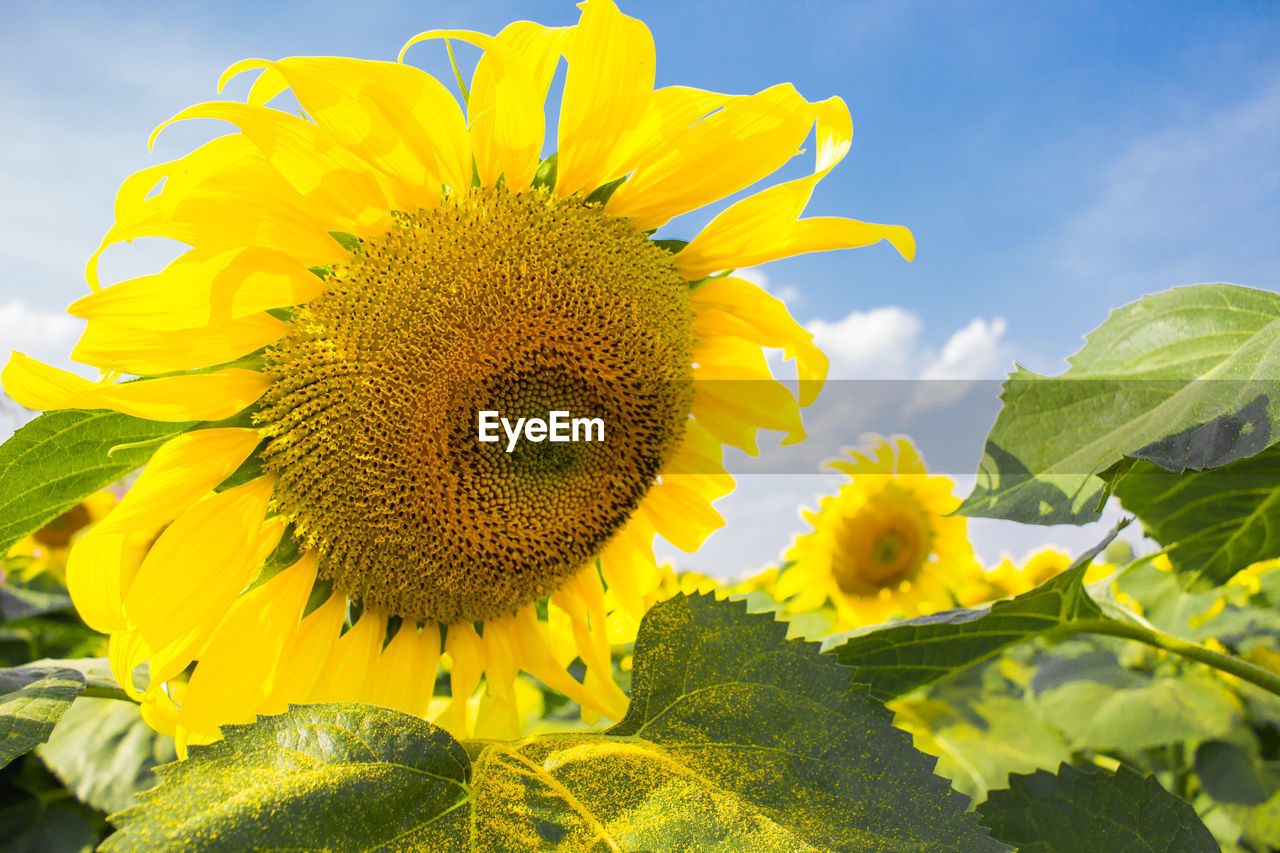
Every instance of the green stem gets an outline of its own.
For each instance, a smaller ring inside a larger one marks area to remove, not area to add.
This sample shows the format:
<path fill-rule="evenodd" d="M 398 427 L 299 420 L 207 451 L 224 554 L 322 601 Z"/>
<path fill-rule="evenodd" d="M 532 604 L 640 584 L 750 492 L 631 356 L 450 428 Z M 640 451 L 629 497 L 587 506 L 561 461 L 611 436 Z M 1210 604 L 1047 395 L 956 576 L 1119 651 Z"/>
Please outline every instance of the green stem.
<path fill-rule="evenodd" d="M 1280 676 L 1238 657 L 1219 653 L 1194 643 L 1186 641 L 1151 627 L 1108 619 L 1092 619 L 1069 622 L 1061 626 L 1065 632 L 1075 634 L 1096 634 L 1120 637 L 1137 641 L 1207 665 L 1240 678 L 1275 695 L 1280 696 Z"/>

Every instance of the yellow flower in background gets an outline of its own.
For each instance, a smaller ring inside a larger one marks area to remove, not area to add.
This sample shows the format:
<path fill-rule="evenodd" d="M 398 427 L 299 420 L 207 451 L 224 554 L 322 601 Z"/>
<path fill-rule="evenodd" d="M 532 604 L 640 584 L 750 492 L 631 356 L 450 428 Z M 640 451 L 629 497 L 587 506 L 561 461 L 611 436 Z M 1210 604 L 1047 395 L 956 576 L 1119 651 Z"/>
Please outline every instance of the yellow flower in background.
<path fill-rule="evenodd" d="M 801 513 L 814 529 L 798 537 L 788 552 L 774 592 L 791 613 L 803 613 L 829 606 L 836 608 L 838 630 L 876 624 L 898 616 L 908 618 L 956 606 L 955 592 L 979 571 L 968 537 L 965 517 L 947 517 L 961 502 L 951 493 L 955 485 L 946 477 L 929 475 L 919 453 L 907 437 L 874 438 L 868 448 L 848 451 L 848 458 L 827 463 L 850 478 L 835 495 L 822 497 L 819 510 Z"/>
<path fill-rule="evenodd" d="M 70 547 L 78 536 L 105 517 L 117 502 L 117 495 L 109 490 L 102 490 L 91 495 L 40 529 L 11 546 L 3 562 L 7 572 L 21 581 L 27 581 L 41 574 L 47 574 L 65 585 L 65 566 Z"/>
<path fill-rule="evenodd" d="M 214 117 L 238 128 L 182 158 L 135 173 L 119 190 L 115 222 L 88 267 L 92 293 L 70 308 L 88 325 L 72 357 L 106 372 L 96 384 L 15 353 L 2 375 L 7 392 L 26 407 L 110 409 L 154 420 L 214 422 L 164 443 L 119 507 L 71 551 L 68 587 L 86 623 L 110 635 L 112 668 L 125 686 L 135 665 L 151 662 L 143 709 L 156 726 L 171 727 L 181 744 L 216 738 L 217 726 L 283 710 L 289 702 L 367 701 L 430 717 L 437 661 L 447 662 L 452 698 L 435 719 L 455 732 L 511 737 L 521 728 L 513 682 L 521 669 L 595 713 L 619 719 L 627 700 L 611 678 L 609 610 L 637 623 L 661 581 L 651 553 L 654 533 L 691 552 L 723 521 L 710 503 L 733 488 L 720 460 L 725 443 L 755 453 L 759 427 L 802 439 L 799 408 L 813 402 L 828 363 L 782 304 L 745 280 L 708 274 L 806 252 L 889 241 L 909 258 L 914 245 L 907 229 L 833 217 L 799 218 L 813 189 L 850 147 L 851 117 L 840 98 L 810 104 L 788 84 L 743 96 L 679 87 L 655 88 L 654 44 L 646 27 L 605 0 L 587 0 L 576 27 L 514 23 L 494 37 L 459 31 L 427 31 L 408 43 L 450 37 L 482 48 L 464 109 L 435 78 L 408 64 L 325 57 L 241 61 L 222 78 L 259 70 L 245 103 L 222 101 L 188 107 L 170 121 Z M 477 442 L 477 412 L 495 410 L 512 419 L 562 410 L 604 419 L 608 440 L 566 444 Z M 749 188 L 793 158 L 813 131 L 814 173 L 749 195 L 721 212 L 686 246 L 649 239 L 668 220 Z M 170 237 L 192 247 L 159 273 L 100 288 L 95 264 L 106 247 L 142 236 Z M 543 161 L 544 103 L 561 55 L 568 61 L 553 160 Z M 771 378 L 760 347 L 782 347 L 798 366 L 799 400 Z M 299 543 L 301 557 L 273 575 L 260 570 L 281 541 Z M 583 683 L 563 666 L 566 645 L 587 665 Z M 287 89 L 303 111 L 267 106 Z M 149 544 L 141 560 L 128 557 L 137 541 Z"/>
<path fill-rule="evenodd" d="M 1029 553 L 1017 564 L 1007 555 L 993 568 L 987 569 L 958 591 L 958 599 L 965 607 L 974 607 L 991 601 L 1018 596 L 1035 588 L 1068 568 L 1076 559 L 1068 552 L 1055 546 L 1044 546 Z M 1084 583 L 1093 583 L 1110 575 L 1115 569 L 1115 565 L 1096 559 L 1085 572 Z"/>

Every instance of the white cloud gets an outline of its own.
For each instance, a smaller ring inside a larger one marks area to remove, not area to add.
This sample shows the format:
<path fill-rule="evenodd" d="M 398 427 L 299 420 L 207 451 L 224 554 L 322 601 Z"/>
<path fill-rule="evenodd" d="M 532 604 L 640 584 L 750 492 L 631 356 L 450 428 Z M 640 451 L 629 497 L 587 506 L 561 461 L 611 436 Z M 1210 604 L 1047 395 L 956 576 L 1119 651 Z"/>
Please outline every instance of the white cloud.
<path fill-rule="evenodd" d="M 928 380 L 944 380 L 1003 379 L 1008 371 L 1010 348 L 1001 342 L 1007 328 L 1007 322 L 1001 316 L 990 320 L 979 317 L 973 319 L 969 324 L 952 334 L 938 355 L 932 358 L 921 371 L 921 378 Z"/>
<path fill-rule="evenodd" d="M 782 301 L 792 310 L 805 302 L 803 295 L 799 289 L 793 285 L 785 285 L 781 286 L 773 285 L 767 273 L 757 267 L 746 267 L 734 271 L 733 276 L 751 282 Z"/>
<path fill-rule="evenodd" d="M 834 379 L 901 379 L 914 378 L 920 356 L 916 346 L 923 325 L 917 315 L 899 306 L 887 306 L 864 311 L 854 311 L 837 321 L 813 320 L 805 326 L 813 333 L 815 342 L 831 360 L 830 377 Z"/>
<path fill-rule="evenodd" d="M 977 317 L 950 335 L 940 351 L 921 344 L 923 324 L 918 315 L 900 306 L 884 306 L 865 311 L 855 311 L 836 321 L 817 319 L 806 324 L 816 343 L 831 360 L 830 378 L 835 379 L 891 379 L 958 380 L 1003 379 L 1010 367 L 1012 350 L 1003 340 L 1008 325 L 1002 317 L 989 319 Z"/>
<path fill-rule="evenodd" d="M 67 356 L 83 328 L 83 321 L 60 312 L 44 311 L 30 308 L 22 301 L 0 302 L 0 366 L 8 362 L 10 351 L 15 350 L 63 369 L 72 371 L 89 378 L 96 377 L 97 372 L 86 366 L 69 362 Z M 0 392 L 0 441 L 5 440 L 12 431 L 30 419 L 32 414 Z"/>
<path fill-rule="evenodd" d="M 66 357 L 83 328 L 83 321 L 62 313 L 48 312 L 30 308 L 21 300 L 0 304 L 0 355 L 7 361 L 9 351 L 15 350 L 66 369 L 71 367 Z"/>
<path fill-rule="evenodd" d="M 1052 261 L 1065 282 L 1110 282 L 1132 294 L 1135 284 L 1149 293 L 1179 284 L 1237 278 L 1261 272 L 1265 279 L 1238 283 L 1274 287 L 1276 234 L 1280 232 L 1280 211 L 1272 202 L 1280 188 L 1280 84 L 1273 84 L 1253 97 L 1206 114 L 1201 113 L 1130 142 L 1100 169 L 1097 188 L 1090 203 L 1071 214 L 1034 254 Z"/>

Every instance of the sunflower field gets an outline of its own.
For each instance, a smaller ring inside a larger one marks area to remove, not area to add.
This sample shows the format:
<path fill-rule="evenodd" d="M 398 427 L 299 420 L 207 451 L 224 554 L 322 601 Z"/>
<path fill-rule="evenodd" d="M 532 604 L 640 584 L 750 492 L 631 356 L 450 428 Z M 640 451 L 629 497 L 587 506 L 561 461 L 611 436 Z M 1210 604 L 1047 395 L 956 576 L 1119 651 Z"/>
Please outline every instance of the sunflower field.
<path fill-rule="evenodd" d="M 1280 293 L 1225 283 L 1173 287 L 1115 308 L 1055 377 L 1017 367 L 1006 379 L 968 496 L 906 435 L 837 434 L 824 466 L 839 482 L 801 508 L 805 528 L 763 571 L 734 578 L 697 558 L 736 482 L 727 453 L 819 441 L 811 424 L 831 363 L 785 301 L 736 271 L 807 253 L 887 244 L 911 262 L 916 239 L 906 226 L 804 214 L 814 190 L 851 150 L 851 111 L 838 95 L 812 102 L 785 82 L 749 95 L 660 86 L 651 31 L 608 0 L 586 0 L 573 27 L 514 22 L 494 35 L 444 28 L 411 37 L 395 61 L 309 56 L 237 62 L 217 84 L 250 78 L 247 98 L 194 104 L 159 126 L 213 118 L 227 131 L 177 159 L 137 171 L 119 187 L 111 228 L 88 263 L 88 293 L 66 309 L 86 326 L 70 357 L 100 371 L 96 382 L 14 350 L 0 383 L 31 416 L 0 448 L 0 851 L 440 851 L 622 853 L 821 851 L 1261 853 L 1280 849 Z M 1045 547 L 992 563 L 974 551 L 974 518 L 1040 526 L 1095 523 L 1109 504 L 1122 521 L 1087 551 Z M 100 255 L 135 238 L 170 238 L 185 249 L 163 268 L 110 284 L 99 279 Z M 455 78 L 439 80 L 408 61 L 429 46 L 449 53 Z M 685 213 L 720 204 L 704 227 L 679 239 L 658 231 Z M 677 568 L 654 550 L 660 540 L 689 555 Z M 553 124 L 545 107 L 557 72 L 564 80 Z M 480 57 L 468 76 L 453 57 L 464 44 Z M 770 178 L 799 155 L 802 177 Z"/>

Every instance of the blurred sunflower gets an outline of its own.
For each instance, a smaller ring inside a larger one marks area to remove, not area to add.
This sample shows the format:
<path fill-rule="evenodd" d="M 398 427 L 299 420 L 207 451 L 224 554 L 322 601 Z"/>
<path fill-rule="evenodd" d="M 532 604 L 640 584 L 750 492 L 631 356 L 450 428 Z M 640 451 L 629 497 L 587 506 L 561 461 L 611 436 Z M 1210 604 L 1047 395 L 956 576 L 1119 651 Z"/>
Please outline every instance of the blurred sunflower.
<path fill-rule="evenodd" d="M 100 521 L 117 503 L 117 495 L 109 490 L 102 490 L 91 495 L 33 533 L 15 543 L 4 556 L 3 565 L 6 572 L 24 583 L 43 573 L 65 585 L 65 567 L 71 543 L 88 528 Z"/>
<path fill-rule="evenodd" d="M 1030 591 L 1068 568 L 1076 559 L 1068 552 L 1055 546 L 1045 546 L 1029 552 L 1018 564 L 1008 556 L 1003 557 L 997 565 L 971 577 L 968 583 L 957 592 L 958 601 L 966 607 L 976 606 L 995 600 L 1013 597 Z M 1117 567 L 1101 558 L 1090 564 L 1083 579 L 1086 584 L 1093 583 L 1110 575 Z"/>
<path fill-rule="evenodd" d="M 607 0 L 588 0 L 575 27 L 514 23 L 495 36 L 459 31 L 426 31 L 408 42 L 451 38 L 483 49 L 461 106 L 439 81 L 409 64 L 326 57 L 240 61 L 222 78 L 260 69 L 245 103 L 222 101 L 192 106 L 171 119 L 220 118 L 239 130 L 125 180 L 117 198 L 116 221 L 88 266 L 91 293 L 69 309 L 89 323 L 72 357 L 107 372 L 97 385 L 15 353 L 2 376 L 9 395 L 30 408 L 108 408 L 153 420 L 209 422 L 163 444 L 120 506 L 73 550 L 67 574 L 73 598 L 88 624 L 111 635 L 111 664 L 123 685 L 136 664 L 151 662 L 144 706 L 156 726 L 173 726 L 180 743 L 216 738 L 217 726 L 283 710 L 289 702 L 368 701 L 427 716 L 438 659 L 447 661 L 452 699 L 436 720 L 456 732 L 517 733 L 520 721 L 512 684 L 521 669 L 598 714 L 619 720 L 627 699 L 612 680 L 605 594 L 637 622 L 659 581 L 651 547 L 655 532 L 688 551 L 724 522 L 710 503 L 733 488 L 721 465 L 723 443 L 754 452 L 758 427 L 803 439 L 799 410 L 817 395 L 828 363 L 781 303 L 746 281 L 709 274 L 795 254 L 889 241 L 909 258 L 915 249 L 907 229 L 832 217 L 799 219 L 814 186 L 848 151 L 852 121 L 840 98 L 810 104 L 787 84 L 744 97 L 655 84 L 655 50 L 649 30 Z M 477 412 L 490 410 L 514 420 L 560 410 L 604 418 L 608 440 L 594 443 L 478 443 Z M 668 220 L 748 188 L 790 160 L 813 129 L 816 170 L 731 204 L 687 244 L 649 239 Z M 95 264 L 107 246 L 142 236 L 170 237 L 193 247 L 160 272 L 100 289 Z M 545 98 L 561 55 L 568 61 L 554 155 L 542 161 Z M 784 347 L 802 382 L 798 400 L 770 376 L 760 347 Z M 553 649 L 569 644 L 585 664 L 585 681 L 571 676 Z M 123 544 L 135 536 L 155 540 L 140 563 L 123 558 Z M 266 104 L 289 89 L 303 117 Z M 467 708 L 482 679 L 487 685 L 478 723 Z"/>
<path fill-rule="evenodd" d="M 900 436 L 887 440 L 875 436 L 867 448 L 848 451 L 848 458 L 827 463 L 850 478 L 835 495 L 822 497 L 819 510 L 801 512 L 813 526 L 813 531 L 799 536 L 787 552 L 774 592 L 792 614 L 834 607 L 837 631 L 880 623 L 895 617 L 913 617 L 957 606 L 956 592 L 980 571 L 967 536 L 966 518 L 948 516 L 961 502 L 952 493 L 955 484 L 945 477 L 928 474 L 920 454 L 909 439 Z"/>

